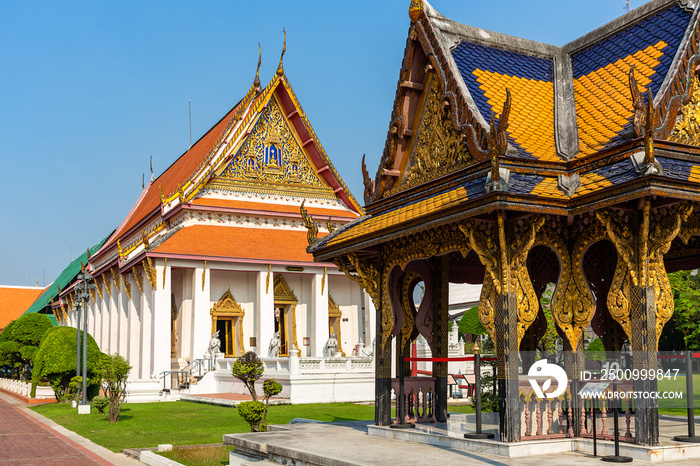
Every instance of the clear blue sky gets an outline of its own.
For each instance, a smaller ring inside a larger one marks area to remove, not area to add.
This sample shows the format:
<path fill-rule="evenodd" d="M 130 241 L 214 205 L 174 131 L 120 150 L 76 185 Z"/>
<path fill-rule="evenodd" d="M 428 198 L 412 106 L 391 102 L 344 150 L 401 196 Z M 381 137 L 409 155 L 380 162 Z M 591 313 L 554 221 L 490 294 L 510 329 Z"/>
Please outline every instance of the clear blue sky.
<path fill-rule="evenodd" d="M 189 146 L 188 99 L 192 101 L 192 138 L 196 140 L 240 99 L 253 81 L 259 41 L 263 49 L 262 82 L 267 83 L 276 69 L 282 45 L 282 27 L 287 28 L 286 74 L 329 156 L 358 201 L 362 204 L 361 157 L 367 153 L 367 165 L 373 176 L 383 149 L 409 24 L 408 0 L 339 2 L 239 1 L 67 1 L 55 2 L 2 2 L 0 18 L 0 142 L 2 218 L 0 229 L 0 285 L 32 285 L 50 283 L 70 261 L 71 245 L 74 257 L 118 227 L 141 192 L 142 172 L 148 176 L 150 154 L 158 176 Z M 624 0 L 531 0 L 467 1 L 433 0 L 432 5 L 444 15 L 463 23 L 560 46 L 624 13 Z M 632 9 L 644 2 L 633 0 Z"/>

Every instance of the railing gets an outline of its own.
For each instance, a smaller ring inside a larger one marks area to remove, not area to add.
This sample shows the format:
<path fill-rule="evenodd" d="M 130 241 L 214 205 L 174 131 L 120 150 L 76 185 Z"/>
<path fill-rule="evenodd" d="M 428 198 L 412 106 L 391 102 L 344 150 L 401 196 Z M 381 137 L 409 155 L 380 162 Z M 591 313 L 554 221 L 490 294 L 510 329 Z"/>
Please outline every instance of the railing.
<path fill-rule="evenodd" d="M 203 358 L 194 360 L 180 370 L 174 371 L 166 371 L 162 372 L 160 378 L 163 379 L 163 390 L 182 389 L 186 389 L 190 387 L 190 385 L 196 383 L 197 378 L 200 378 L 212 369 L 212 361 L 208 358 Z"/>
<path fill-rule="evenodd" d="M 201 377 L 211 370 L 212 370 L 212 360 L 209 358 L 204 358 L 200 359 L 196 359 L 191 362 L 181 369 L 181 371 L 188 372 L 194 377 Z"/>
<path fill-rule="evenodd" d="M 364 372 L 373 370 L 373 357 L 345 357 L 343 358 L 299 358 L 299 369 L 300 373 L 334 373 L 357 372 Z"/>
<path fill-rule="evenodd" d="M 405 411 L 405 418 L 402 423 L 419 423 L 436 422 L 435 413 L 435 378 L 429 377 L 404 377 Z M 396 404 L 396 415 L 394 423 L 401 423 L 399 415 L 398 397 L 400 386 L 400 380 L 396 378 L 392 380 L 392 388 L 395 394 Z"/>
<path fill-rule="evenodd" d="M 574 410 L 571 391 L 568 389 L 559 397 L 541 399 L 537 396 L 528 381 L 521 381 L 519 385 L 520 395 L 520 410 L 522 433 L 522 440 L 532 440 L 574 437 Z M 596 438 L 604 440 L 611 440 L 615 437 L 613 430 L 608 424 L 608 418 L 612 416 L 613 412 L 607 399 L 599 399 L 595 406 Z M 581 437 L 593 438 L 593 417 L 591 399 L 581 400 L 580 411 Z M 631 414 L 634 408 L 629 400 L 623 400 L 623 406 L 625 413 L 625 425 L 620 426 L 620 441 L 635 442 L 635 436 L 631 427 Z M 631 382 L 627 384 L 619 384 L 616 391 L 621 392 L 631 390 Z M 612 387 L 608 387 L 604 392 L 612 392 Z M 568 386 L 572 387 L 572 381 L 568 380 Z"/>
<path fill-rule="evenodd" d="M 528 381 L 519 383 L 520 393 L 519 397 L 521 418 L 522 440 L 547 439 L 573 437 L 573 418 L 572 395 L 568 389 L 561 395 L 555 398 L 539 399 Z"/>
<path fill-rule="evenodd" d="M 582 420 L 581 437 L 593 438 L 593 414 L 595 410 L 596 434 L 596 438 L 604 440 L 614 440 L 614 430 L 608 426 L 608 419 L 613 417 L 613 409 L 610 402 L 605 395 L 599 399 L 590 399 L 582 400 L 581 415 Z M 631 426 L 631 416 L 634 410 L 632 400 L 628 398 L 620 398 L 621 409 L 624 409 L 625 417 L 624 424 L 619 426 L 619 440 L 627 442 L 635 442 L 636 438 L 636 433 Z M 617 392 L 625 392 L 632 389 L 632 381 L 617 384 Z M 611 385 L 603 391 L 603 394 L 614 392 Z"/>

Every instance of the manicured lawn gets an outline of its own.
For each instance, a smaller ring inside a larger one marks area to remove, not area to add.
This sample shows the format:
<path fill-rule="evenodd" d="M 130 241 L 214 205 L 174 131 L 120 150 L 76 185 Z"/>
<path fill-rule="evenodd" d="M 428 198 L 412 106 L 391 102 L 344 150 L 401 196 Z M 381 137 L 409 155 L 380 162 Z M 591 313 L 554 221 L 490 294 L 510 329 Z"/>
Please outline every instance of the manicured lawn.
<path fill-rule="evenodd" d="M 123 404 L 119 422 L 109 424 L 106 414 L 98 414 L 94 411 L 89 415 L 78 415 L 76 410 L 65 404 L 50 404 L 31 408 L 40 414 L 90 440 L 115 452 L 128 448 L 154 447 L 160 444 L 184 445 L 221 443 L 223 434 L 249 432 L 249 426 L 238 414 L 234 408 L 230 408 L 183 402 L 162 402 L 158 403 Z M 268 424 L 285 424 L 294 418 L 304 418 L 325 421 L 365 420 L 370 421 L 374 419 L 374 407 L 349 403 L 333 404 L 289 405 L 271 406 L 268 415 Z"/>
<path fill-rule="evenodd" d="M 231 446 L 216 446 L 212 447 L 192 448 L 180 449 L 176 449 L 166 452 L 159 452 L 158 454 L 173 460 L 186 466 L 217 466 L 229 464 L 229 452 L 235 447 Z"/>
<path fill-rule="evenodd" d="M 663 379 L 658 382 L 658 391 L 661 392 L 665 391 L 682 392 L 684 397 L 683 399 L 659 399 L 659 413 L 671 415 L 687 415 L 687 401 L 686 378 L 684 374 L 679 374 L 675 380 Z M 697 414 L 700 407 L 700 374 L 693 374 L 693 403 Z"/>

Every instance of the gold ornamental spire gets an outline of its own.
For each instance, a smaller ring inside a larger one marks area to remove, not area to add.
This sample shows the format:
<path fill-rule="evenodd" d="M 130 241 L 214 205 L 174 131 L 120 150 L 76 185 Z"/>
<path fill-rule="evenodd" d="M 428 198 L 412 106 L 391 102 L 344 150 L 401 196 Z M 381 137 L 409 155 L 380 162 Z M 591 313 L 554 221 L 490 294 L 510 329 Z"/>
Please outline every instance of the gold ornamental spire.
<path fill-rule="evenodd" d="M 255 76 L 253 85 L 257 88 L 260 87 L 261 83 L 259 75 L 259 71 L 261 64 L 261 47 L 260 43 L 258 43 L 259 47 L 259 57 Z"/>
<path fill-rule="evenodd" d="M 281 53 L 280 62 L 277 70 L 277 74 L 281 76 L 284 74 L 283 65 L 283 58 L 286 51 L 286 31 L 283 27 L 284 38 L 282 54 Z"/>

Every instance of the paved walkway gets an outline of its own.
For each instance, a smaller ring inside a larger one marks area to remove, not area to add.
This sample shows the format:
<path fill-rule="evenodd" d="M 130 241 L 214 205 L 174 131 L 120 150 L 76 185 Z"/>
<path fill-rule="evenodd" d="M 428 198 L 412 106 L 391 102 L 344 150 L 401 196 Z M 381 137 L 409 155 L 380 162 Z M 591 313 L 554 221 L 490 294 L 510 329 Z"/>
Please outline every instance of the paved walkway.
<path fill-rule="evenodd" d="M 137 465 L 142 464 L 123 455 L 114 453 L 87 440 L 28 409 L 26 404 L 0 391 L 0 466 L 11 465 L 59 465 L 74 466 L 117 465 Z"/>

